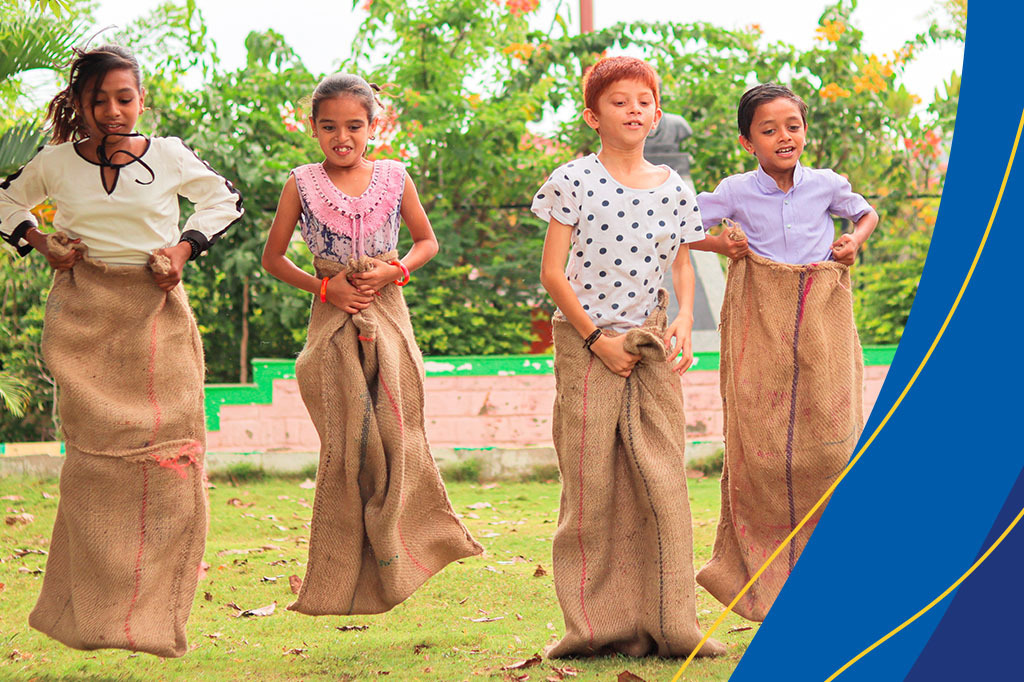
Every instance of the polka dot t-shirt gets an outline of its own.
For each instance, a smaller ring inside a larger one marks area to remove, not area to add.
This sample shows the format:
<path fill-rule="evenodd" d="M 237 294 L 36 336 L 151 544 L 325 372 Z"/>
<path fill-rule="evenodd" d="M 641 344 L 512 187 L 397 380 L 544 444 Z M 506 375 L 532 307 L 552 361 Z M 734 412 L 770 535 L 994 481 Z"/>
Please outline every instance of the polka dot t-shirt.
<path fill-rule="evenodd" d="M 701 217 L 694 195 L 674 170 L 658 188 L 634 189 L 620 184 L 608 173 L 596 155 L 592 154 L 559 167 L 535 195 L 532 207 L 534 214 L 546 221 L 553 219 L 572 227 L 571 248 L 565 273 L 578 299 L 597 327 L 618 333 L 642 325 L 656 304 L 658 290 L 681 244 L 704 239 Z"/>

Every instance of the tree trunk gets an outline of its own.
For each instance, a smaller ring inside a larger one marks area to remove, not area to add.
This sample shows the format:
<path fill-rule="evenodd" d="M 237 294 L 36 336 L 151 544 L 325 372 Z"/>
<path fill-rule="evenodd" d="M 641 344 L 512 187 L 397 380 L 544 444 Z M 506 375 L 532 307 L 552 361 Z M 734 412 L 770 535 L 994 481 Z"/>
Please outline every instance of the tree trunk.
<path fill-rule="evenodd" d="M 249 330 L 248 322 L 249 306 L 249 276 L 243 278 L 242 307 L 242 321 L 240 347 L 240 367 L 239 382 L 245 384 L 249 382 L 248 375 L 248 352 Z"/>

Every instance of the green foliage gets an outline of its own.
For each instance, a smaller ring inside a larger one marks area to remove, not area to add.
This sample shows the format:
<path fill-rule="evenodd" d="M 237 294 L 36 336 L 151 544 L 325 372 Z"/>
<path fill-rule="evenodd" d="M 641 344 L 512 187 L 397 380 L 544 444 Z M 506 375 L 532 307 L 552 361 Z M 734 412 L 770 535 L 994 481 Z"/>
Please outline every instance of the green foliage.
<path fill-rule="evenodd" d="M 443 478 L 447 482 L 467 482 L 480 483 L 483 464 L 480 459 L 475 457 L 447 464 L 440 467 L 440 472 Z"/>

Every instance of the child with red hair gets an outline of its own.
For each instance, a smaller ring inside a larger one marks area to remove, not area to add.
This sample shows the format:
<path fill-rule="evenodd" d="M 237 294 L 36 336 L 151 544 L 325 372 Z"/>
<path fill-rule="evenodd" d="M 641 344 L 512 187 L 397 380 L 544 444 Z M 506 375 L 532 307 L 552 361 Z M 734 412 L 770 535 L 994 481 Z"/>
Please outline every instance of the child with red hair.
<path fill-rule="evenodd" d="M 556 386 L 553 433 L 563 485 L 558 525 L 553 542 L 553 575 L 567 633 L 545 653 L 552 657 L 607 654 L 687 656 L 702 640 L 696 617 L 691 524 L 683 457 L 685 423 L 679 375 L 690 366 L 694 278 L 687 243 L 704 238 L 703 226 L 693 193 L 672 168 L 650 164 L 643 157 L 645 138 L 660 119 L 657 75 L 647 63 L 629 56 L 601 59 L 585 76 L 583 118 L 601 139 L 601 152 L 560 166 L 535 195 L 532 210 L 548 223 L 540 279 L 558 307 L 553 320 Z M 660 285 L 670 267 L 680 312 L 671 322 L 666 317 L 667 294 Z M 723 654 L 725 646 L 711 639 L 700 649 L 703 655 Z"/>

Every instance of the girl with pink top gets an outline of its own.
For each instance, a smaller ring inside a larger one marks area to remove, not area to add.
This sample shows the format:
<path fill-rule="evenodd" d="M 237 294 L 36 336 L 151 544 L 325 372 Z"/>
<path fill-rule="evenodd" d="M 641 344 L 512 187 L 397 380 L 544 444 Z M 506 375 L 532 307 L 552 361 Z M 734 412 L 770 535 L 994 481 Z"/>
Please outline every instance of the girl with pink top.
<path fill-rule="evenodd" d="M 294 168 L 286 182 L 263 253 L 262 266 L 275 277 L 314 295 L 306 344 L 295 365 L 302 398 L 320 435 L 321 447 L 306 576 L 296 602 L 290 608 L 310 615 L 376 613 L 390 609 L 451 561 L 482 552 L 452 510 L 426 440 L 424 418 L 423 365 L 401 289 L 416 270 L 437 254 L 438 244 L 413 183 L 402 164 L 391 160 L 369 161 L 364 154 L 374 131 L 378 108 L 373 86 L 354 74 L 336 74 L 323 79 L 312 95 L 309 125 L 325 157 L 323 161 Z M 286 254 L 296 223 L 315 258 L 316 277 L 296 266 Z M 400 260 L 396 251 L 402 220 L 408 225 L 414 245 Z"/>

